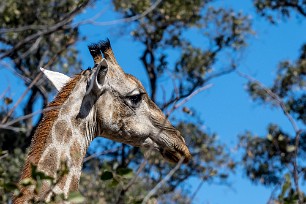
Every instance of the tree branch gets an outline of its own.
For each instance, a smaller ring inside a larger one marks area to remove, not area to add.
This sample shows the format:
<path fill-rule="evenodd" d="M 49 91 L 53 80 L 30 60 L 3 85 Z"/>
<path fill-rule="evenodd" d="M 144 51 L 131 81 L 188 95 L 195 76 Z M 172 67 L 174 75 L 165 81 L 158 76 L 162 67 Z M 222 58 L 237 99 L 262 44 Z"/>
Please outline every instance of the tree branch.
<path fill-rule="evenodd" d="M 157 77 L 155 67 L 155 57 L 153 53 L 153 47 L 149 40 L 146 40 L 146 49 L 141 58 L 140 58 L 146 70 L 150 81 L 151 94 L 151 98 L 155 103 L 156 97 L 156 85 Z"/>
<path fill-rule="evenodd" d="M 179 168 L 184 160 L 184 157 L 182 157 L 176 165 L 166 176 L 166 177 L 159 182 L 145 197 L 142 202 L 142 204 L 147 204 L 149 200 L 157 191 L 162 185 L 164 185 L 165 182 L 169 180 L 172 176 Z"/>
<path fill-rule="evenodd" d="M 297 124 L 293 118 L 288 111 L 284 102 L 280 97 L 268 88 L 264 86 L 261 82 L 248 75 L 241 72 L 237 71 L 237 74 L 251 82 L 255 83 L 260 86 L 263 90 L 265 90 L 268 95 L 277 103 L 291 124 L 295 132 L 295 150 L 293 158 L 293 177 L 295 186 L 299 199 L 299 204 L 303 204 L 303 195 L 300 191 L 299 182 L 298 184 L 299 177 L 297 160 L 299 145 L 301 130 L 299 129 Z"/>
<path fill-rule="evenodd" d="M 27 37 L 18 43 L 10 50 L 9 50 L 0 56 L 0 60 L 5 58 L 9 56 L 17 50 L 19 49 L 26 44 L 42 36 L 50 34 L 60 29 L 72 20 L 73 17 L 77 14 L 88 4 L 90 0 L 84 0 L 83 2 L 76 7 L 73 11 L 68 14 L 59 22 L 54 25 L 49 27 L 46 29 L 42 31 L 40 31 Z"/>

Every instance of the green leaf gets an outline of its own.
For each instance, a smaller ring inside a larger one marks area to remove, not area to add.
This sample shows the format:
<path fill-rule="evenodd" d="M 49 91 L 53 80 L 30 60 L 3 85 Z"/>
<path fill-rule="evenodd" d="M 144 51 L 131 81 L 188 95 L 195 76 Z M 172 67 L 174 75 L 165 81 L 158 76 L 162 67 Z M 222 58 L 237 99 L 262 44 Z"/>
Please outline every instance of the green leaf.
<path fill-rule="evenodd" d="M 5 183 L 3 186 L 3 188 L 7 190 L 8 191 L 12 191 L 18 188 L 16 184 L 12 183 Z"/>
<path fill-rule="evenodd" d="M 72 203 L 82 203 L 86 200 L 85 199 L 79 192 L 73 192 L 71 193 L 70 193 L 68 197 L 68 201 Z"/>
<path fill-rule="evenodd" d="M 27 186 L 32 185 L 34 184 L 34 180 L 31 178 L 26 178 L 22 180 L 21 180 L 20 184 L 23 186 Z"/>
<path fill-rule="evenodd" d="M 36 181 L 39 180 L 53 180 L 53 178 L 47 175 L 43 172 L 37 170 L 37 166 L 36 166 L 32 164 L 31 167 L 32 167 L 31 170 L 31 174 L 32 178 L 36 180 Z"/>
<path fill-rule="evenodd" d="M 117 174 L 123 177 L 128 179 L 133 177 L 133 170 L 129 168 L 121 168 L 117 169 Z"/>
<path fill-rule="evenodd" d="M 109 187 L 116 187 L 119 183 L 119 181 L 115 179 L 113 179 L 109 185 Z"/>
<path fill-rule="evenodd" d="M 105 180 L 103 181 L 108 180 L 109 180 L 113 178 L 113 173 L 109 171 L 104 171 L 101 176 L 101 178 L 100 176 L 101 180 Z"/>
<path fill-rule="evenodd" d="M 282 189 L 281 193 L 279 197 L 282 199 L 283 199 L 286 193 L 291 186 L 291 181 L 290 176 L 287 172 L 287 174 L 285 174 L 285 181 L 282 187 Z"/>

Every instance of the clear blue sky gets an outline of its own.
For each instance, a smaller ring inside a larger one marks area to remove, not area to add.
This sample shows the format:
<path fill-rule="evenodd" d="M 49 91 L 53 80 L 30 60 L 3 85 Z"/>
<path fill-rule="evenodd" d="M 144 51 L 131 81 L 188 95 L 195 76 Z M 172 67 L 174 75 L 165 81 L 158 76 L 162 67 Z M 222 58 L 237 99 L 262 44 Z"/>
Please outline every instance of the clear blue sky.
<path fill-rule="evenodd" d="M 213 81 L 214 86 L 210 89 L 198 95 L 188 102 L 187 106 L 198 110 L 204 123 L 204 128 L 208 131 L 217 133 L 219 137 L 220 142 L 224 143 L 231 149 L 231 153 L 236 159 L 240 156 L 234 149 L 238 142 L 237 135 L 247 130 L 249 130 L 256 134 L 265 135 L 268 123 L 275 123 L 279 124 L 287 131 L 292 132 L 291 126 L 280 110 L 276 109 L 271 110 L 269 106 L 261 106 L 253 102 L 245 91 L 245 80 L 234 74 L 230 74 Z M 306 40 L 306 27 L 304 22 L 293 17 L 286 22 L 280 22 L 278 26 L 273 26 L 254 13 L 254 9 L 251 4 L 251 0 L 222 1 L 220 0 L 215 5 L 223 6 L 237 10 L 240 10 L 252 17 L 253 21 L 253 28 L 256 32 L 256 35 L 249 39 L 249 45 L 242 53 L 242 57 L 238 69 L 253 76 L 267 85 L 271 84 L 275 76 L 278 63 L 282 60 L 288 59 L 292 61 L 296 60 L 298 56 L 300 47 Z M 84 68 L 92 65 L 92 61 L 87 48 L 88 43 L 97 41 L 109 37 L 111 40 L 113 49 L 120 65 L 124 68 L 126 72 L 130 73 L 141 79 L 142 83 L 148 87 L 148 81 L 139 58 L 143 48 L 137 43 L 132 41 L 128 33 L 124 24 L 117 24 L 113 26 L 100 26 L 86 25 L 81 27 L 81 34 L 88 39 L 77 44 L 77 48 L 79 49 Z M 208 203 L 212 204 L 231 203 L 246 203 L 251 204 L 266 203 L 273 188 L 267 188 L 260 185 L 253 185 L 246 177 L 240 169 L 237 170 L 236 174 L 230 177 L 229 186 L 214 184 L 204 184 L 193 203 Z M 14 84 L 10 92 L 14 98 L 18 98 L 22 93 L 24 89 L 23 82 L 13 77 L 14 76 L 5 70 L 1 69 L 0 79 L 2 82 L 0 85 L 0 94 L 5 89 L 7 84 Z M 111 4 L 99 2 L 96 6 L 82 14 L 78 19 L 86 18 L 94 15 L 97 11 L 106 10 L 98 21 L 107 21 L 120 18 L 120 16 L 112 12 Z M 200 180 L 192 179 L 190 181 L 192 193 Z"/>

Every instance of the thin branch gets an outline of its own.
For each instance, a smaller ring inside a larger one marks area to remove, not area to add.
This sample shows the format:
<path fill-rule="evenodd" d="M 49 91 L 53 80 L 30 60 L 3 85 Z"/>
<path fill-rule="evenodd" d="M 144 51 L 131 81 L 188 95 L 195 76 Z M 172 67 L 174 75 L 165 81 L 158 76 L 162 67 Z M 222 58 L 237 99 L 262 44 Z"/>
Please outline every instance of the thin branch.
<path fill-rule="evenodd" d="M 14 75 L 19 77 L 25 81 L 25 82 L 30 83 L 31 80 L 27 77 L 17 72 L 10 64 L 3 61 L 0 61 L 0 65 L 1 65 L 6 69 L 14 74 Z"/>
<path fill-rule="evenodd" d="M 246 74 L 239 71 L 235 71 L 239 74 L 238 75 L 248 80 L 249 81 L 257 84 L 266 91 L 268 95 L 270 95 L 275 102 L 277 102 L 277 103 L 281 108 L 291 124 L 296 134 L 300 132 L 300 130 L 297 125 L 297 124 L 293 118 L 287 110 L 285 103 L 282 100 L 278 95 L 273 92 L 268 88 L 265 87 L 261 82 Z"/>
<path fill-rule="evenodd" d="M 6 123 L 11 116 L 12 114 L 24 98 L 30 90 L 37 82 L 41 77 L 42 76 L 42 72 L 40 72 L 34 79 L 24 92 L 14 105 L 3 119 L 1 123 L 3 124 Z"/>
<path fill-rule="evenodd" d="M 94 25 L 101 26 L 105 26 L 117 24 L 124 23 L 133 22 L 131 21 L 136 21 L 144 17 L 154 10 L 162 1 L 163 0 L 157 0 L 147 9 L 142 13 L 131 17 L 114 20 L 110 21 L 102 22 L 98 22 L 94 21 L 91 19 L 80 22 L 75 25 L 76 27 L 82 24 L 89 24 L 89 23 Z"/>
<path fill-rule="evenodd" d="M 125 194 L 129 189 L 135 182 L 138 177 L 140 174 L 144 169 L 148 161 L 147 160 L 147 159 L 151 154 L 154 148 L 154 145 L 152 145 L 146 150 L 145 154 L 145 158 L 144 158 L 139 166 L 135 175 L 129 182 L 126 186 L 124 186 L 118 194 L 119 194 L 119 196 L 117 200 L 116 204 L 119 204 L 123 202 L 123 199 Z M 159 134 L 162 132 L 157 133 Z"/>
<path fill-rule="evenodd" d="M 17 50 L 19 49 L 26 44 L 42 36 L 50 34 L 58 30 L 70 22 L 71 22 L 72 18 L 82 10 L 89 2 L 89 0 L 84 0 L 83 3 L 79 4 L 74 10 L 64 17 L 61 21 L 56 24 L 52 26 L 48 27 L 49 28 L 44 30 L 33 34 L 25 38 L 18 43 L 11 49 L 6 52 L 0 56 L 0 60 L 4 58 L 9 56 Z"/>
<path fill-rule="evenodd" d="M 9 118 L 21 102 L 34 85 L 36 85 L 36 84 L 42 76 L 42 72 L 40 72 L 34 79 L 24 92 L 11 109 L 8 113 L 3 119 L 1 123 L 6 123 Z M 46 68 L 50 66 L 55 62 L 59 55 L 67 49 L 67 47 L 68 47 L 74 43 L 75 43 L 75 41 L 74 39 L 70 39 L 72 40 L 68 41 L 65 47 L 58 51 L 56 55 L 54 55 L 44 67 L 45 68 Z M 40 90 L 43 94 L 43 90 L 41 89 Z"/>
<path fill-rule="evenodd" d="M 281 3 L 271 7 L 272 9 L 276 9 L 280 8 L 289 7 L 295 9 L 302 15 L 305 17 L 306 17 L 306 12 L 303 8 L 302 6 L 298 5 L 298 3 L 291 2 L 289 1 L 284 1 L 286 2 L 281 2 Z"/>
<path fill-rule="evenodd" d="M 42 37 L 41 35 L 40 37 L 38 37 L 31 47 L 24 53 L 21 55 L 21 58 L 25 58 L 35 50 L 37 49 L 39 45 L 43 38 Z"/>
<path fill-rule="evenodd" d="M 61 106 L 53 106 L 55 107 L 50 107 L 40 110 L 37 111 L 30 114 L 25 115 L 17 118 L 11 121 L 1 125 L 1 127 L 5 127 L 12 126 L 14 124 L 23 120 L 25 120 L 39 114 L 52 110 L 61 108 L 59 107 Z"/>
<path fill-rule="evenodd" d="M 164 183 L 170 179 L 174 173 L 178 170 L 182 163 L 184 159 L 184 157 L 182 157 L 174 168 L 167 174 L 165 178 L 160 181 L 151 191 L 147 194 L 142 202 L 142 204 L 147 204 L 150 198 L 156 193 L 158 189 L 162 187 L 163 184 L 164 186 Z"/>
<path fill-rule="evenodd" d="M 90 160 L 99 156 L 104 155 L 111 153 L 116 152 L 122 149 L 122 146 L 119 147 L 114 149 L 112 149 L 106 150 L 99 153 L 96 153 L 89 156 L 85 158 L 84 159 L 83 161 L 84 163 Z"/>
<path fill-rule="evenodd" d="M 201 181 L 194 192 L 190 198 L 190 202 L 192 202 L 199 191 L 202 187 L 204 183 L 204 179 L 201 180 Z"/>
<path fill-rule="evenodd" d="M 214 85 L 210 84 L 209 84 L 204 86 L 203 86 L 197 89 L 193 92 L 191 93 L 187 96 L 180 102 L 179 103 L 175 103 L 171 109 L 166 115 L 167 119 L 171 113 L 182 106 L 186 103 L 193 97 L 201 92 L 210 88 Z"/>
<path fill-rule="evenodd" d="M 164 103 L 162 107 L 161 106 L 161 110 L 164 110 L 172 104 L 177 102 L 178 101 L 187 97 L 195 91 L 201 84 L 197 83 L 195 84 L 194 84 L 192 88 L 186 93 L 179 96 L 177 96 L 169 100 L 168 102 Z M 231 69 L 226 69 L 222 71 L 216 73 L 209 76 L 205 79 L 202 80 L 206 82 L 206 83 L 211 80 L 218 77 L 228 74 L 234 71 L 236 69 L 234 68 L 229 68 Z"/>
<path fill-rule="evenodd" d="M 138 177 L 139 175 L 142 171 L 146 165 L 147 164 L 147 160 L 145 158 L 141 163 L 134 177 L 130 181 L 124 188 L 125 191 L 127 191 L 134 183 Z"/>
<path fill-rule="evenodd" d="M 293 118 L 288 111 L 284 102 L 280 97 L 268 88 L 264 86 L 261 82 L 248 75 L 238 71 L 236 71 L 238 75 L 246 79 L 251 82 L 255 83 L 261 87 L 262 89 L 266 91 L 269 96 L 277 103 L 291 124 L 295 132 L 295 150 L 293 158 L 293 175 L 294 183 L 299 199 L 299 204 L 303 204 L 303 196 L 301 192 L 300 191 L 299 182 L 298 184 L 299 177 L 297 160 L 300 137 L 301 131 L 298 126 L 296 122 Z"/>
<path fill-rule="evenodd" d="M 8 86 L 0 95 L 0 101 L 3 97 L 4 99 L 5 94 L 7 93 L 10 88 L 10 86 Z"/>
<path fill-rule="evenodd" d="M 27 30 L 41 30 L 45 29 L 51 25 L 27 25 L 25 26 L 21 26 L 17 28 L 4 28 L 0 29 L 0 34 L 11 32 L 21 32 Z"/>
<path fill-rule="evenodd" d="M 0 129 L 13 130 L 11 131 L 18 132 L 24 132 L 27 130 L 25 128 L 21 127 L 14 127 L 3 125 L 0 124 Z"/>

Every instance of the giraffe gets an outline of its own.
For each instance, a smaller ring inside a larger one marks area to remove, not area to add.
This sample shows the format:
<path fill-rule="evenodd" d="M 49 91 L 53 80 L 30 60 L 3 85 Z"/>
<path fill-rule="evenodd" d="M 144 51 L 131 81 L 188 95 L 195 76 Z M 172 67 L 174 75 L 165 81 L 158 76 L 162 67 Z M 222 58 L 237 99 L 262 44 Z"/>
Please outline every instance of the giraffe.
<path fill-rule="evenodd" d="M 71 78 L 61 73 L 41 69 L 46 76 L 54 85 L 59 92 L 55 98 L 48 106 L 48 110 L 44 112 L 43 117 L 33 137 L 29 151 L 20 180 L 31 178 L 31 173 L 33 166 L 47 175 L 59 180 L 54 187 L 48 180 L 43 182 L 39 193 L 34 194 L 33 186 L 22 187 L 20 196 L 14 198 L 14 203 L 28 203 L 30 199 L 39 200 L 44 199 L 49 200 L 52 194 L 64 194 L 65 198 L 70 192 L 77 191 L 82 168 L 83 160 L 90 142 L 97 136 L 102 136 L 111 140 L 135 146 L 158 151 L 168 161 L 176 163 L 182 159 L 186 164 L 190 159 L 191 155 L 180 132 L 174 128 L 160 109 L 149 97 L 141 82 L 133 76 L 124 72 L 117 62 L 108 39 L 88 46 L 94 62 L 93 68 L 85 70 Z M 69 172 L 60 178 L 58 171 L 62 162 L 66 162 Z"/>

